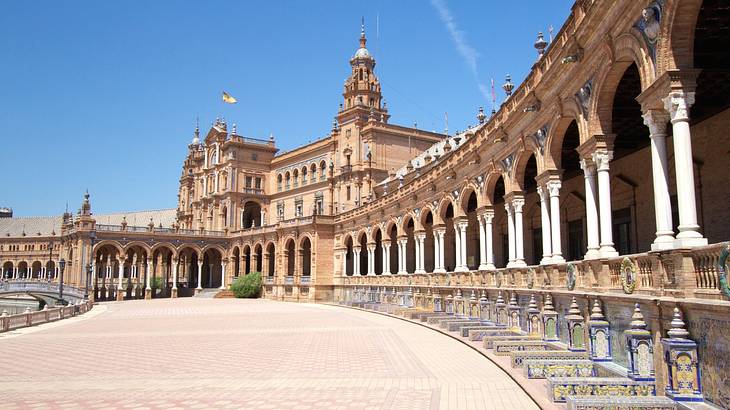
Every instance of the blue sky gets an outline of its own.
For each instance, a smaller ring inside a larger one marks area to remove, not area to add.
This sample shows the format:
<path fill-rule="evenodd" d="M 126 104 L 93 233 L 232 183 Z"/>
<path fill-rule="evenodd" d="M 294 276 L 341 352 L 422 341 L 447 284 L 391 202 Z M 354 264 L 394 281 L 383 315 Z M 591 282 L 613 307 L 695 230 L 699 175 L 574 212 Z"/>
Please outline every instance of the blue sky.
<path fill-rule="evenodd" d="M 394 123 L 442 131 L 446 111 L 451 132 L 474 123 L 478 106 L 489 108 L 489 81 L 494 77 L 498 102 L 504 97 L 500 87 L 507 73 L 519 84 L 537 58 L 533 46 L 537 31 L 558 30 L 570 12 L 572 1 L 488 1 L 422 0 L 225 2 L 221 1 L 146 1 L 40 1 L 6 2 L 0 15 L 0 135 L 2 139 L 0 205 L 13 207 L 16 216 L 60 214 L 67 203 L 75 211 L 88 187 L 95 213 L 175 207 L 180 169 L 198 116 L 205 131 L 218 114 L 236 124 L 240 134 L 264 139 L 272 132 L 280 149 L 287 150 L 327 134 L 340 101 L 343 82 L 349 72 L 349 59 L 357 48 L 361 15 L 365 18 L 368 46 L 377 59 L 376 69 Z M 235 105 L 224 105 L 219 98 L 224 89 L 240 101 Z"/>

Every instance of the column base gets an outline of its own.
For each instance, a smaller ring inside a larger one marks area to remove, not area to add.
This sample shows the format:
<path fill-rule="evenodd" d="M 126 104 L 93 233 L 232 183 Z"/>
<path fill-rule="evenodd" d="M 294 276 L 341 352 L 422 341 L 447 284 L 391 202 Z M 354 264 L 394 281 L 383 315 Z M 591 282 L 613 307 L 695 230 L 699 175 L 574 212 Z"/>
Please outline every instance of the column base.
<path fill-rule="evenodd" d="M 178 289 L 176 288 L 172 288 L 171 291 L 171 298 L 177 298 L 178 296 Z"/>
<path fill-rule="evenodd" d="M 434 269 L 433 273 L 446 273 L 446 270 L 443 268 L 438 268 Z"/>
<path fill-rule="evenodd" d="M 551 258 L 551 263 L 554 264 L 559 264 L 564 263 L 567 261 L 563 258 L 562 254 L 558 255 L 553 255 Z"/>
<path fill-rule="evenodd" d="M 409 273 L 406 271 L 398 271 L 397 274 L 400 275 L 406 275 Z"/>
<path fill-rule="evenodd" d="M 145 289 L 144 299 L 152 299 L 152 289 Z"/>
<path fill-rule="evenodd" d="M 548 265 L 553 263 L 552 257 L 543 257 L 540 262 L 540 265 Z"/>
<path fill-rule="evenodd" d="M 655 241 L 651 245 L 651 251 L 662 251 L 667 250 L 674 249 L 675 245 L 675 238 L 671 237 L 657 237 Z"/>
<path fill-rule="evenodd" d="M 692 237 L 686 238 L 688 237 L 680 238 L 678 234 L 678 237 L 674 241 L 674 248 L 680 249 L 685 248 L 689 248 L 703 246 L 708 246 L 708 239 L 701 237 Z"/>
<path fill-rule="evenodd" d="M 600 250 L 600 254 L 602 258 L 606 258 L 615 257 L 619 256 L 619 254 L 612 245 L 604 245 L 606 246 L 601 246 Z"/>
<path fill-rule="evenodd" d="M 526 267 L 527 265 L 525 261 L 520 259 L 519 260 L 515 260 L 513 263 L 513 267 Z"/>
<path fill-rule="evenodd" d="M 413 273 L 416 274 L 423 274 L 428 273 L 424 270 L 422 268 L 421 270 L 417 270 Z"/>
<path fill-rule="evenodd" d="M 466 267 L 464 266 L 460 266 L 455 268 L 454 272 L 467 272 L 470 270 Z"/>
<path fill-rule="evenodd" d="M 585 255 L 584 256 L 584 260 L 589 260 L 598 259 L 602 256 L 601 255 L 600 251 L 597 249 L 588 249 Z"/>
<path fill-rule="evenodd" d="M 119 289 L 119 287 L 116 292 L 116 301 L 123 301 L 124 299 L 124 293 L 123 289 Z"/>

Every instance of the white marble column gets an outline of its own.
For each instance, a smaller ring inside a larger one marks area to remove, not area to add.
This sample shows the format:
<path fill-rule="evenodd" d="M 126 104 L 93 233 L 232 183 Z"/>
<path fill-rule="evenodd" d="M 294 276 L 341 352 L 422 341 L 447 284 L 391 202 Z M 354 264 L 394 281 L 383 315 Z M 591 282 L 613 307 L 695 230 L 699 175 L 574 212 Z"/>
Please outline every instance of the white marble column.
<path fill-rule="evenodd" d="M 675 239 L 673 229 L 672 212 L 669 189 L 669 170 L 666 146 L 666 125 L 669 120 L 669 114 L 659 110 L 650 110 L 643 114 L 644 124 L 649 128 L 651 144 L 652 173 L 656 228 L 656 237 L 651 246 L 652 251 L 659 251 L 673 248 Z"/>
<path fill-rule="evenodd" d="M 562 186 L 561 181 L 555 180 L 547 182 L 547 190 L 549 191 L 550 203 L 550 221 L 552 241 L 551 240 L 552 252 L 552 263 L 562 263 L 566 261 L 562 255 L 561 223 L 560 210 L 559 194 L 561 186 Z"/>
<path fill-rule="evenodd" d="M 173 277 L 172 290 L 177 290 L 178 272 L 179 264 L 179 260 L 175 259 L 173 259 Z"/>
<path fill-rule="evenodd" d="M 514 266 L 519 267 L 526 266 L 524 258 L 524 239 L 523 216 L 522 212 L 524 204 L 524 199 L 521 197 L 515 197 L 512 201 L 514 212 L 515 250 L 515 257 Z"/>
<path fill-rule="evenodd" d="M 600 227 L 600 251 L 601 257 L 611 257 L 618 256 L 613 244 L 612 223 L 612 215 L 609 164 L 613 156 L 613 151 L 598 151 L 593 153 L 593 161 L 596 165 L 598 184 L 599 197 Z"/>
<path fill-rule="evenodd" d="M 438 238 L 438 253 L 437 251 L 438 256 L 437 261 L 438 259 L 437 268 L 433 271 L 436 273 L 446 273 L 445 266 L 445 246 L 444 242 L 445 238 L 445 228 L 440 228 L 436 231 Z"/>
<path fill-rule="evenodd" d="M 420 233 L 415 237 L 416 241 L 416 269 L 415 273 L 426 273 L 425 268 L 425 240 L 426 236 L 425 233 Z"/>
<path fill-rule="evenodd" d="M 407 274 L 406 265 L 406 245 L 407 241 L 401 238 L 398 242 L 398 255 L 399 265 L 398 274 Z"/>
<path fill-rule="evenodd" d="M 493 239 L 493 225 L 494 211 L 491 209 L 484 213 L 485 232 L 486 242 L 486 270 L 492 270 L 496 269 L 494 262 L 494 254 L 493 250 L 494 246 Z"/>
<path fill-rule="evenodd" d="M 670 115 L 672 125 L 676 180 L 679 217 L 678 233 L 674 243 L 676 248 L 684 248 L 707 245 L 708 241 L 699 231 L 700 228 L 697 217 L 693 160 L 692 155 L 691 138 L 689 122 L 689 109 L 694 103 L 695 93 L 677 90 L 671 92 L 664 100 L 665 108 Z"/>
<path fill-rule="evenodd" d="M 148 257 L 147 262 L 147 263 L 145 267 L 146 270 L 145 287 L 146 290 L 151 290 L 152 263 L 152 259 Z M 199 262 L 199 266 L 202 265 L 202 262 Z"/>
<path fill-rule="evenodd" d="M 416 234 L 414 234 L 414 240 L 415 256 L 414 260 L 415 264 L 414 273 L 420 273 L 421 270 L 420 265 L 420 242 Z"/>
<path fill-rule="evenodd" d="M 508 237 L 508 262 L 506 267 L 509 268 L 514 267 L 515 261 L 515 229 L 513 208 L 511 203 L 505 200 L 505 207 L 507 219 Z"/>
<path fill-rule="evenodd" d="M 197 283 L 197 285 L 196 289 L 198 290 L 202 290 L 202 273 L 203 263 L 202 258 L 199 258 L 198 261 Z M 149 279 L 149 274 L 148 277 Z"/>
<path fill-rule="evenodd" d="M 548 189 L 538 185 L 537 190 L 540 200 L 542 240 L 543 256 L 540 262 L 541 265 L 549 264 L 552 263 L 551 226 L 549 204 L 549 196 Z"/>
<path fill-rule="evenodd" d="M 347 276 L 347 248 L 346 248 L 341 251 L 341 255 L 342 263 L 341 262 L 342 275 L 343 277 Z"/>
<path fill-rule="evenodd" d="M 479 248 L 480 262 L 478 270 L 482 271 L 488 269 L 486 261 L 486 235 L 484 217 L 483 213 L 478 215 L 479 231 Z"/>
<path fill-rule="evenodd" d="M 368 275 L 372 276 L 375 275 L 375 244 L 369 244 L 368 247 Z"/>
<path fill-rule="evenodd" d="M 391 245 L 389 240 L 387 242 L 383 242 L 383 261 L 382 274 L 390 274 L 392 273 L 390 267 L 390 249 Z"/>
<path fill-rule="evenodd" d="M 359 276 L 360 274 L 360 250 L 361 252 L 360 246 L 353 246 L 353 276 Z"/>
<path fill-rule="evenodd" d="M 455 251 L 455 261 L 454 272 L 460 271 L 461 263 L 461 237 L 459 224 L 454 220 L 453 227 L 454 231 Z"/>
<path fill-rule="evenodd" d="M 584 257 L 586 259 L 595 259 L 600 257 L 599 246 L 599 231 L 598 214 L 596 202 L 597 194 L 595 175 L 595 165 L 591 160 L 581 159 L 580 165 L 584 173 L 585 205 L 586 211 L 587 245 L 587 251 Z"/>
<path fill-rule="evenodd" d="M 225 261 L 221 261 L 221 285 L 219 289 L 223 289 L 222 290 L 226 289 L 225 281 L 226 269 L 226 263 Z"/>
<path fill-rule="evenodd" d="M 460 241 L 459 239 L 460 247 L 460 260 L 461 264 L 457 268 L 458 271 L 464 272 L 469 270 L 467 262 L 467 239 L 466 237 L 468 225 L 468 221 L 459 222 L 459 227 Z"/>
<path fill-rule="evenodd" d="M 117 288 L 118 290 L 122 290 L 123 288 L 122 284 L 124 268 L 124 263 L 125 259 L 119 258 L 118 259 L 118 279 Z"/>

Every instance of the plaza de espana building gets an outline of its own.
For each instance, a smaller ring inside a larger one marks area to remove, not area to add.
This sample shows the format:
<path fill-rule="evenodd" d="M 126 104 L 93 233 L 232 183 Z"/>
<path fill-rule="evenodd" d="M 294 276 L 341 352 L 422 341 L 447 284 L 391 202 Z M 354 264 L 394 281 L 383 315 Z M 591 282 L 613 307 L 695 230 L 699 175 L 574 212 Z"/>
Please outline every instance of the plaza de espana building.
<path fill-rule="evenodd" d="M 329 134 L 288 152 L 279 152 L 272 138 L 247 138 L 221 118 L 207 130 L 194 129 L 182 164 L 176 209 L 104 214 L 93 214 L 88 192 L 78 212 L 49 217 L 0 217 L 0 265 L 5 281 L 59 280 L 59 260 L 65 259 L 64 283 L 88 290 L 95 301 L 192 296 L 208 289 L 225 289 L 239 276 L 261 271 L 265 299 L 353 304 L 386 303 L 427 310 L 441 308 L 466 315 L 470 306 L 490 307 L 496 321 L 548 338 L 546 329 L 553 326 L 552 338 L 580 350 L 582 342 L 589 358 L 625 368 L 633 380 L 655 380 L 658 395 L 704 399 L 721 407 L 730 408 L 730 293 L 725 262 L 730 234 L 730 7 L 720 0 L 578 1 L 550 44 L 538 36 L 536 61 L 522 84 L 504 83 L 504 102 L 491 113 L 472 107 L 476 125 L 449 135 L 393 124 L 363 29 Z M 694 341 L 694 354 L 680 362 L 667 358 L 671 338 Z"/>

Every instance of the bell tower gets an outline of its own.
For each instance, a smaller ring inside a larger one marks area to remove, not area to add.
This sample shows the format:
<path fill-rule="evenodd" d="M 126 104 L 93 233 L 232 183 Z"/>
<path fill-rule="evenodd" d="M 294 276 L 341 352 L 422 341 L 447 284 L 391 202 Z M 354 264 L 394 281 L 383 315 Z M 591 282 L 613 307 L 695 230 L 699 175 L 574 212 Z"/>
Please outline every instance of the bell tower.
<path fill-rule="evenodd" d="M 375 60 L 366 47 L 367 42 L 363 20 L 361 30 L 358 49 L 350 60 L 351 74 L 345 82 L 343 95 L 344 99 L 337 117 L 339 124 L 356 118 L 367 122 L 369 116 L 374 115 L 378 121 L 387 122 L 388 114 L 382 103 L 381 86 L 379 81 L 374 72 Z"/>

